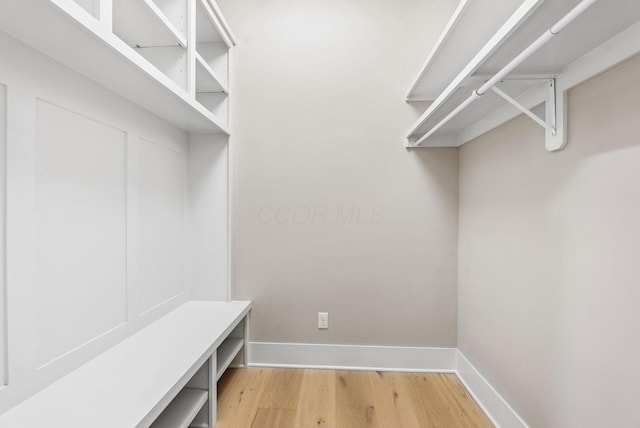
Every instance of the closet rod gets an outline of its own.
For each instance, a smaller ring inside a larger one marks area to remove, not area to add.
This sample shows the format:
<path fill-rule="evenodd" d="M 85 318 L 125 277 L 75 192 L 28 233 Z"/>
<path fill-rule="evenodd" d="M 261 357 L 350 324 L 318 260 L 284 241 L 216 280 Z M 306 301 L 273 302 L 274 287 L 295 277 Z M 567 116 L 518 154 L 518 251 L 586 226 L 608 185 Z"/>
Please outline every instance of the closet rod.
<path fill-rule="evenodd" d="M 414 146 L 418 146 L 441 128 L 454 117 L 476 100 L 484 95 L 500 81 L 551 39 L 557 35 L 569 24 L 598 0 L 583 0 L 555 24 L 544 33 L 491 78 L 479 88 L 473 91 L 469 97 L 455 109 L 414 143 Z"/>

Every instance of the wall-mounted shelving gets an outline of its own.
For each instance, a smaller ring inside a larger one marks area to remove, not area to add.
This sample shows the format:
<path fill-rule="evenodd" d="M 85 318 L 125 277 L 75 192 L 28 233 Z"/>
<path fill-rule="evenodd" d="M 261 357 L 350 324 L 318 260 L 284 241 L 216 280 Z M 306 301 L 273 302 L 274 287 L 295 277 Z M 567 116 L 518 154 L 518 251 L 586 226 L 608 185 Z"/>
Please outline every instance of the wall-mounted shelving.
<path fill-rule="evenodd" d="M 189 21 L 188 0 L 23 0 L 16 2 L 4 13 L 0 15 L 0 28 L 25 43 L 39 50 L 184 130 L 197 133 L 228 133 L 226 98 L 221 101 L 199 100 L 190 79 L 196 79 L 187 72 L 196 60 L 189 50 L 191 43 L 195 47 L 195 40 L 189 40 L 188 25 Z M 219 17 L 217 7 L 205 0 L 219 26 L 214 29 L 230 42 L 227 50 L 234 44 L 226 25 Z M 204 53 L 203 58 L 216 74 L 224 87 L 228 84 L 226 73 L 220 73 Z"/>
<path fill-rule="evenodd" d="M 640 52 L 640 3 L 635 0 L 570 0 L 566 1 L 544 0 L 509 1 L 497 8 L 487 0 L 468 0 L 461 3 L 429 57 L 407 96 L 408 100 L 434 100 L 408 133 L 408 147 L 457 147 L 524 112 L 546 128 L 546 146 L 548 150 L 559 150 L 566 142 L 566 93 L 570 88 Z M 541 116 L 533 115 L 530 110 L 542 103 L 545 107 Z M 496 19 L 495 10 L 512 12 L 508 18 Z M 549 32 L 552 27 L 561 31 L 556 35 Z M 467 44 L 475 46 L 473 51 L 463 48 Z"/>
<path fill-rule="evenodd" d="M 223 26 L 215 11 L 207 0 L 196 0 L 196 40 L 198 43 L 205 42 L 224 42 L 228 48 L 233 44 L 231 37 L 220 30 Z"/>
<path fill-rule="evenodd" d="M 196 93 L 228 93 L 228 90 L 226 86 L 209 65 L 197 51 L 196 54 Z"/>
<path fill-rule="evenodd" d="M 195 61 L 195 96 L 197 101 L 208 110 L 224 122 L 228 123 L 228 84 L 229 50 L 233 44 L 231 36 L 226 31 L 221 31 L 225 24 L 220 20 L 219 15 L 208 0 L 195 0 L 195 26 L 194 37 L 196 44 L 194 51 Z"/>
<path fill-rule="evenodd" d="M 154 47 L 186 47 L 187 43 L 185 34 L 178 29 L 153 0 L 113 0 L 113 31 L 130 46 L 135 48 Z"/>
<path fill-rule="evenodd" d="M 187 88 L 187 69 L 188 65 L 187 52 L 187 38 L 185 34 L 186 6 L 186 0 L 161 1 L 155 0 L 112 0 L 112 23 L 113 33 L 184 90 Z"/>

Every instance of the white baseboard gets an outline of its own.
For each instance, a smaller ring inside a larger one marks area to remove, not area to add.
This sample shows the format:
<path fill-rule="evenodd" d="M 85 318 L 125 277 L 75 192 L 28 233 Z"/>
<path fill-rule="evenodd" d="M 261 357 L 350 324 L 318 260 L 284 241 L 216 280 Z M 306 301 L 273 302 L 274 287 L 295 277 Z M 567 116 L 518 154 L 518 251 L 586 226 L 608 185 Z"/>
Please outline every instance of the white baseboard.
<path fill-rule="evenodd" d="M 284 367 L 337 369 L 430 372 L 455 372 L 456 348 L 435 348 L 401 347 L 347 345 L 275 343 L 251 342 L 249 346 L 249 366 Z"/>
<path fill-rule="evenodd" d="M 474 367 L 459 350 L 457 350 L 456 365 L 456 373 L 458 377 L 472 396 L 491 420 L 496 427 L 513 428 L 528 428 L 528 426 L 483 376 Z"/>
<path fill-rule="evenodd" d="M 274 343 L 249 342 L 248 365 L 255 367 L 318 368 L 325 369 L 402 371 L 409 372 L 440 372 L 455 373 L 496 427 L 511 428 L 528 428 L 528 426 L 510 406 L 471 364 L 457 348 L 398 347 L 380 346 Z"/>

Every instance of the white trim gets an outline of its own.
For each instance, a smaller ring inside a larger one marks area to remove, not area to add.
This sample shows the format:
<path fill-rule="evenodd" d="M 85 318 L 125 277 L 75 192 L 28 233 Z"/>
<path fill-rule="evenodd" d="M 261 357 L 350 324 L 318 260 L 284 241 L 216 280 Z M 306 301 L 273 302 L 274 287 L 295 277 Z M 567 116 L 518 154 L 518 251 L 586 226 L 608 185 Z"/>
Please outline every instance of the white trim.
<path fill-rule="evenodd" d="M 420 372 L 455 372 L 456 348 L 435 348 L 349 345 L 321 344 L 305 344 L 249 342 L 249 352 L 248 365 L 256 367 L 282 367 L 369 370 L 403 371 Z"/>
<path fill-rule="evenodd" d="M 522 419 L 483 376 L 474 367 L 459 350 L 456 350 L 456 373 L 458 377 L 468 391 L 496 427 L 515 428 L 528 428 L 528 426 Z"/>
<path fill-rule="evenodd" d="M 475 368 L 457 348 L 407 347 L 350 345 L 250 342 L 248 348 L 247 366 L 254 367 L 312 368 L 347 370 L 378 370 L 402 372 L 424 372 L 455 373 L 468 391 L 494 425 L 499 428 L 528 428 L 528 426 L 495 389 Z"/>

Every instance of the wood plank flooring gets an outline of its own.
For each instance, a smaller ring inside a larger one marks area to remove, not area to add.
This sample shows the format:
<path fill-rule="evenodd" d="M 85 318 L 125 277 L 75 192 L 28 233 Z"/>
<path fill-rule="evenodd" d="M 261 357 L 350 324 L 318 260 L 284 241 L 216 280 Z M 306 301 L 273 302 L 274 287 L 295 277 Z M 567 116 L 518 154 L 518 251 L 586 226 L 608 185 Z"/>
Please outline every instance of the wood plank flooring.
<path fill-rule="evenodd" d="M 218 383 L 218 421 L 216 428 L 383 428 L 428 428 L 493 427 L 491 423 L 454 374 L 406 373 L 297 369 L 249 368 L 245 369 L 229 369 Z"/>

